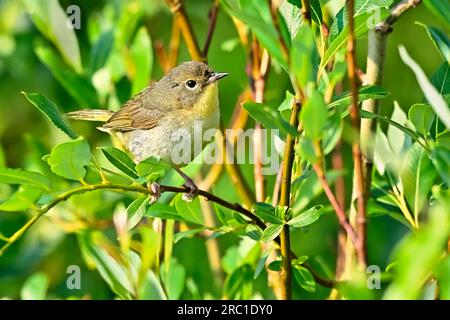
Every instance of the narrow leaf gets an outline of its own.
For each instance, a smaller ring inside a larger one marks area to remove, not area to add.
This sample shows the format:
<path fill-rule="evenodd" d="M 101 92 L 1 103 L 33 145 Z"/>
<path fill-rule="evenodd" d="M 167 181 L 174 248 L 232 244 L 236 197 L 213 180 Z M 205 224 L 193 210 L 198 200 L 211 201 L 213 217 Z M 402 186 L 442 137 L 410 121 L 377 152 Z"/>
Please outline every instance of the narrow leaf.
<path fill-rule="evenodd" d="M 446 103 L 444 99 L 434 87 L 430 82 L 425 74 L 421 68 L 409 55 L 406 49 L 402 46 L 400 46 L 399 50 L 402 61 L 406 64 L 412 69 L 416 76 L 418 82 L 426 98 L 430 104 L 441 121 L 445 124 L 448 129 L 450 129 L 450 110 Z"/>
<path fill-rule="evenodd" d="M 50 186 L 50 180 L 46 177 L 40 174 L 35 172 L 27 171 L 20 169 L 0 168 L 0 183 L 11 184 L 20 184 L 34 186 L 42 189 L 49 190 Z"/>
<path fill-rule="evenodd" d="M 119 149 L 112 147 L 105 147 L 100 149 L 108 160 L 112 164 L 118 169 L 129 176 L 133 178 L 138 178 L 138 176 L 135 167 L 136 165 L 125 152 Z"/>
<path fill-rule="evenodd" d="M 58 128 L 71 138 L 74 139 L 78 138 L 78 135 L 71 126 L 64 118 L 60 112 L 55 104 L 44 96 L 40 94 L 36 93 L 30 93 L 22 92 L 26 98 Z"/>

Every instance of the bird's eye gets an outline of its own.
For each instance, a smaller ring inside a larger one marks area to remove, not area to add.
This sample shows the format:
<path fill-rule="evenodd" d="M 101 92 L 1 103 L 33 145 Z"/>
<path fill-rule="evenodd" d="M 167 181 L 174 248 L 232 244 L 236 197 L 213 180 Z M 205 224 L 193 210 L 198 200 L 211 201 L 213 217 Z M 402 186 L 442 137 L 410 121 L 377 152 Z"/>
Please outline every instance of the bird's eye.
<path fill-rule="evenodd" d="M 194 90 L 197 86 L 197 82 L 193 80 L 188 80 L 186 83 L 186 87 L 192 90 L 193 88 Z"/>

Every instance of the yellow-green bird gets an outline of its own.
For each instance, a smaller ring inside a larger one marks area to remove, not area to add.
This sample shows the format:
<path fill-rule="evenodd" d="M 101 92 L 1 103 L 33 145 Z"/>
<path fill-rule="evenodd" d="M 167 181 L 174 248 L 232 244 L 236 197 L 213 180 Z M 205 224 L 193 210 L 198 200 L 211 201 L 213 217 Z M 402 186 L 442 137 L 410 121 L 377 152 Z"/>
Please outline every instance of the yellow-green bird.
<path fill-rule="evenodd" d="M 189 61 L 178 65 L 157 82 L 143 90 L 124 104 L 122 108 L 118 111 L 86 109 L 66 114 L 69 118 L 81 120 L 106 122 L 100 129 L 117 137 L 127 151 L 132 155 L 133 159 L 137 163 L 151 156 L 155 156 L 173 165 L 176 170 L 185 178 L 187 187 L 191 190 L 190 196 L 194 196 L 197 189 L 192 180 L 179 169 L 179 163 L 174 163 L 172 156 L 172 149 L 180 142 L 172 138 L 173 133 L 180 130 L 190 133 L 193 138 L 194 123 L 200 123 L 204 132 L 205 130 L 219 127 L 220 117 L 217 80 L 227 76 L 227 73 L 214 72 L 208 64 L 195 61 Z M 198 154 L 198 150 L 192 149 L 190 161 Z M 155 193 L 160 193 L 156 184 L 151 187 Z"/>

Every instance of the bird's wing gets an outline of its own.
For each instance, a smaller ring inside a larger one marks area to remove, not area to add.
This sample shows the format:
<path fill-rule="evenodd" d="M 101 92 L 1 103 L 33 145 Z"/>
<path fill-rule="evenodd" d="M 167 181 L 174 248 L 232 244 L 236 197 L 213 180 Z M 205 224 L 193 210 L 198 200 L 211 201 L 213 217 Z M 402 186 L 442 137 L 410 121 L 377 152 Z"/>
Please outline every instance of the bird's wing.
<path fill-rule="evenodd" d="M 149 92 L 145 90 L 130 100 L 118 111 L 114 114 L 102 128 L 115 131 L 130 131 L 140 129 L 151 129 L 158 125 L 159 119 L 164 116 L 161 108 L 144 97 L 148 96 Z M 144 104 L 144 98 L 145 100 L 145 107 Z"/>

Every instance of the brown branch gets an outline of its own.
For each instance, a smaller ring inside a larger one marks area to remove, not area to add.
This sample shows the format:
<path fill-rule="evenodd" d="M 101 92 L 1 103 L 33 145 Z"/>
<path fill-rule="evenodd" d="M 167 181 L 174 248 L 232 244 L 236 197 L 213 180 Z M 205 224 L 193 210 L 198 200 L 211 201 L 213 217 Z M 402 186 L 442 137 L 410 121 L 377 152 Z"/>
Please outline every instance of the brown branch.
<path fill-rule="evenodd" d="M 348 6 L 348 18 L 349 32 L 347 46 L 347 54 L 348 76 L 350 83 L 352 99 L 350 114 L 351 121 L 353 130 L 352 151 L 354 166 L 354 186 L 353 190 L 357 208 L 356 231 L 358 240 L 355 244 L 358 260 L 361 267 L 364 268 L 366 265 L 367 254 L 366 249 L 366 197 L 364 183 L 364 176 L 362 164 L 362 155 L 360 145 L 360 119 L 358 101 L 358 81 L 356 73 L 357 67 L 355 52 L 356 40 L 354 30 L 354 9 L 355 4 L 354 0 L 349 0 L 347 4 Z M 352 201 L 352 206 L 355 204 Z"/>
<path fill-rule="evenodd" d="M 215 0 L 213 6 L 210 11 L 209 14 L 209 25 L 206 40 L 203 49 L 202 53 L 204 57 L 208 57 L 207 56 L 212 39 L 212 38 L 215 28 L 217 22 L 217 18 L 219 10 L 219 6 L 220 2 L 219 0 Z"/>
<path fill-rule="evenodd" d="M 186 11 L 183 4 L 182 0 L 166 0 L 166 2 L 170 8 L 174 15 L 174 17 L 182 33 L 189 52 L 193 60 L 201 61 L 205 61 L 207 59 L 203 55 L 199 47 L 197 40 L 195 36 L 191 25 L 188 19 Z"/>
<path fill-rule="evenodd" d="M 281 45 L 282 52 L 284 56 L 288 58 L 289 56 L 289 51 L 285 41 L 283 37 L 282 37 L 279 20 L 278 13 L 278 9 L 277 5 L 275 1 L 268 0 L 268 3 L 270 10 L 272 21 L 274 25 L 276 32 L 277 30 L 278 41 Z"/>
<path fill-rule="evenodd" d="M 264 103 L 264 93 L 270 60 L 261 47 L 255 37 L 253 37 L 251 55 L 251 71 L 249 75 L 249 80 L 252 91 L 253 100 L 258 103 Z M 263 144 L 262 139 L 262 128 L 260 123 L 256 122 L 253 143 L 254 148 L 253 153 L 255 161 L 254 168 L 255 189 L 256 201 L 261 202 L 265 201 L 265 180 L 262 171 L 262 148 Z"/>
<path fill-rule="evenodd" d="M 386 34 L 390 33 L 392 31 L 392 27 L 393 25 L 398 19 L 401 16 L 408 10 L 416 7 L 422 3 L 422 0 L 404 0 L 399 3 L 391 10 L 390 14 L 385 20 L 381 22 L 375 27 L 376 31 Z"/>
<path fill-rule="evenodd" d="M 322 187 L 334 210 L 338 219 L 340 226 L 346 231 L 347 235 L 351 238 L 354 243 L 357 243 L 357 235 L 355 231 L 350 224 L 343 209 L 342 208 L 339 203 L 331 189 L 331 188 L 324 174 L 323 170 L 321 166 L 316 163 L 313 167 L 321 183 Z"/>
<path fill-rule="evenodd" d="M 177 64 L 180 49 L 181 31 L 178 24 L 174 21 L 172 28 L 171 38 L 169 46 L 168 65 L 166 66 L 167 70 L 174 68 Z"/>

